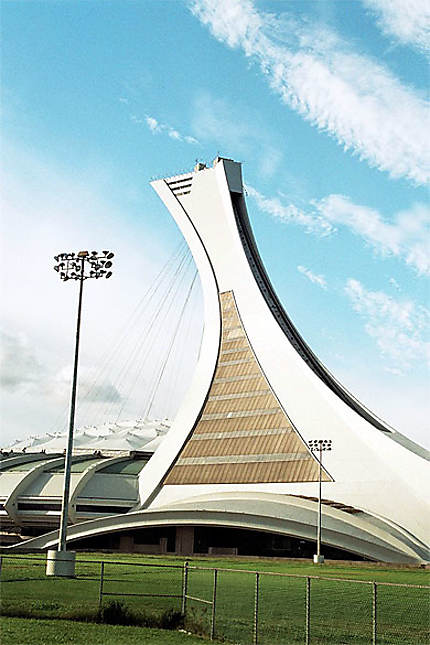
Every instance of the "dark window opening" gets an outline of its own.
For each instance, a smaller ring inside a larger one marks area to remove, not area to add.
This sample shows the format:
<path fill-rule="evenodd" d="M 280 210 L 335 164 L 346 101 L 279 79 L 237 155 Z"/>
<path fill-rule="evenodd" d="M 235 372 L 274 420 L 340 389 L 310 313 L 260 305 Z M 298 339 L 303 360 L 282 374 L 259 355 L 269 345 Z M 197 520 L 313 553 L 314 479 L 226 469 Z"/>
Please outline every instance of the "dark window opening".
<path fill-rule="evenodd" d="M 61 503 L 38 503 L 22 502 L 18 504 L 18 511 L 61 511 Z"/>
<path fill-rule="evenodd" d="M 131 507 L 116 506 L 92 505 L 88 504 L 89 505 L 77 505 L 76 510 L 77 512 L 88 513 L 100 513 L 108 515 L 118 514 L 122 514 L 126 513 L 130 511 Z"/>

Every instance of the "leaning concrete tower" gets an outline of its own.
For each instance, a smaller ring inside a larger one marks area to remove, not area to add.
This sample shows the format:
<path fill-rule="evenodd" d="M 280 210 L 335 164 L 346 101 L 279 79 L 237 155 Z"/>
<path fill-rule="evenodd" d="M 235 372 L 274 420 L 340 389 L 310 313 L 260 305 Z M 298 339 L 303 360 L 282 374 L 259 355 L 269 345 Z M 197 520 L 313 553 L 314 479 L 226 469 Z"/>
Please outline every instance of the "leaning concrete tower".
<path fill-rule="evenodd" d="M 200 275 L 204 296 L 205 327 L 200 359 L 194 381 L 167 440 L 141 475 L 140 489 L 142 504 L 153 509 L 180 503 L 208 513 L 213 507 L 244 512 L 242 516 L 254 515 L 256 509 L 274 504 L 273 514 L 284 515 L 301 527 L 297 533 L 309 538 L 314 528 L 313 507 L 319 464 L 308 447 L 308 441 L 322 436 L 333 440 L 333 450 L 324 457 L 323 488 L 326 540 L 362 555 L 393 559 L 395 550 L 403 558 L 427 558 L 424 542 L 430 533 L 426 497 L 429 489 L 428 453 L 376 417 L 345 389 L 321 363 L 297 331 L 276 296 L 258 252 L 247 215 L 240 163 L 218 157 L 210 169 L 199 163 L 193 172 L 151 183 L 174 218 L 191 248 Z"/>
<path fill-rule="evenodd" d="M 167 437 L 139 475 L 139 502 L 131 512 L 76 524 L 68 529 L 68 539 L 72 541 L 97 535 L 146 528 L 175 527 L 176 553 L 193 553 L 196 527 L 248 530 L 314 541 L 318 512 L 319 463 L 309 448 L 309 441 L 323 437 L 333 442 L 333 450 L 324 456 L 323 483 L 323 544 L 368 558 L 396 562 L 420 562 L 430 560 L 426 542 L 430 533 L 428 453 L 373 415 L 334 378 L 305 343 L 278 300 L 260 258 L 247 215 L 240 163 L 218 157 L 211 169 L 199 164 L 193 172 L 156 181 L 152 185 L 180 227 L 192 252 L 199 271 L 204 295 L 204 330 L 200 355 L 192 384 Z M 53 546 L 58 538 L 55 532 L 26 543 L 36 549 Z"/>

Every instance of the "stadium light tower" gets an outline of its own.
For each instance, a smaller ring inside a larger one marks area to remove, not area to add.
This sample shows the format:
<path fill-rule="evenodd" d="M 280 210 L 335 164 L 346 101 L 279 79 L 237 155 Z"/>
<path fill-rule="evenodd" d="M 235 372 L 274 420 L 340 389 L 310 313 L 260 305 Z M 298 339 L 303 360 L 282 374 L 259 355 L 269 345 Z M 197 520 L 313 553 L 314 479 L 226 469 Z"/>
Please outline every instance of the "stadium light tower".
<path fill-rule="evenodd" d="M 319 485 L 318 508 L 317 537 L 317 552 L 313 558 L 314 563 L 319 564 L 324 563 L 324 557 L 321 553 L 321 537 L 322 515 L 322 455 L 323 451 L 331 451 L 332 447 L 332 441 L 329 439 L 315 439 L 308 442 L 310 450 L 313 452 L 318 452 L 319 454 L 318 461 L 319 459 Z"/>
<path fill-rule="evenodd" d="M 79 280 L 79 290 L 73 376 L 71 396 L 68 435 L 65 459 L 63 491 L 60 527 L 58 549 L 48 551 L 46 574 L 65 577 L 73 577 L 75 568 L 75 552 L 71 551 L 67 552 L 66 544 L 71 472 L 77 381 L 81 317 L 83 289 L 84 280 L 92 278 L 110 278 L 112 274 L 110 270 L 114 255 L 111 251 L 96 252 L 81 251 L 77 253 L 61 253 L 54 258 L 57 263 L 54 267 L 63 281 L 72 280 Z"/>

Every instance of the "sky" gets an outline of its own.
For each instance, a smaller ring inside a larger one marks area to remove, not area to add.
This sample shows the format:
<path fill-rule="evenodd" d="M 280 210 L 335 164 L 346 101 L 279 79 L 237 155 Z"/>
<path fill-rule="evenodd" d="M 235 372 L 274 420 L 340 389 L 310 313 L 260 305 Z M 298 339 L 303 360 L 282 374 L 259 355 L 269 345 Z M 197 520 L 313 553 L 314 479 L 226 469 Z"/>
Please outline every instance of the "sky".
<path fill-rule="evenodd" d="M 429 325 L 430 219 L 428 186 L 430 171 L 428 92 L 430 40 L 430 9 L 425 0 L 103 0 L 2 0 L 2 352 L 1 397 L 3 442 L 62 429 L 66 422 L 74 343 L 77 283 L 62 283 L 52 268 L 57 252 L 102 249 L 116 252 L 112 279 L 85 282 L 77 424 L 81 425 L 143 415 L 161 368 L 148 352 L 163 353 L 169 333 L 176 337 L 167 384 L 163 380 L 152 414 L 172 417 L 187 388 L 198 353 L 203 314 L 199 286 L 176 226 L 148 183 L 153 179 L 190 171 L 197 160 L 210 163 L 217 154 L 243 162 L 249 215 L 263 261 L 283 305 L 304 338 L 328 369 L 359 399 L 385 421 L 420 444 L 430 448 L 428 366 L 430 359 Z M 163 318 L 175 330 L 174 316 L 188 303 L 177 337 L 154 321 L 159 302 L 150 292 L 165 264 L 182 280 L 175 288 L 179 298 Z M 147 326 L 160 331 L 153 338 Z"/>

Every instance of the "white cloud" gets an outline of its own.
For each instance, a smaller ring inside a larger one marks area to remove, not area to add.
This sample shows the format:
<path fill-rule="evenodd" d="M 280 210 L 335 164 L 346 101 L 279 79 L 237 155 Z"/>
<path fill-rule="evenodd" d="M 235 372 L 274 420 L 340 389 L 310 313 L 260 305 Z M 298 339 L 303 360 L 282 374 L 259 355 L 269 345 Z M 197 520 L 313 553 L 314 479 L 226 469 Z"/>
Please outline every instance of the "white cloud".
<path fill-rule="evenodd" d="M 315 233 L 324 236 L 331 234 L 335 231 L 334 227 L 325 219 L 315 211 L 311 212 L 306 212 L 292 204 L 283 204 L 278 197 L 267 198 L 251 186 L 247 184 L 246 188 L 248 195 L 255 200 L 259 209 L 273 217 L 278 218 L 283 221 L 301 225 L 309 232 Z"/>
<path fill-rule="evenodd" d="M 400 291 L 401 289 L 401 288 L 399 284 L 395 278 L 391 277 L 389 278 L 389 282 L 396 290 Z"/>
<path fill-rule="evenodd" d="M 330 195 L 320 200 L 313 200 L 306 206 L 299 208 L 293 204 L 284 203 L 277 197 L 267 198 L 251 186 L 247 186 L 248 193 L 256 202 L 260 210 L 276 218 L 303 226 L 309 232 L 325 236 L 330 235 L 343 227 L 360 237 L 382 255 L 389 255 L 397 257 L 413 268 L 420 274 L 430 274 L 430 209 L 425 204 L 419 203 L 415 204 L 409 209 L 394 214 L 391 222 L 384 218 L 379 211 L 366 206 L 356 204 L 346 196 L 335 194 Z"/>
<path fill-rule="evenodd" d="M 389 373 L 393 374 L 397 376 L 401 376 L 403 373 L 401 369 L 389 367 L 384 367 L 384 372 L 385 370 L 388 374 Z"/>
<path fill-rule="evenodd" d="M 146 116 L 145 121 L 149 128 L 152 132 L 161 132 L 162 130 L 159 125 L 157 120 L 156 119 L 152 117 Z M 132 120 L 136 120 L 133 117 L 132 118 Z M 138 122 L 141 123 L 140 119 Z"/>
<path fill-rule="evenodd" d="M 321 288 L 326 289 L 327 287 L 327 283 L 323 275 L 318 274 L 314 274 L 312 271 L 301 265 L 297 266 L 298 271 L 307 277 L 311 282 L 320 286 Z"/>
<path fill-rule="evenodd" d="M 140 119 L 134 115 L 131 115 L 131 120 L 136 123 L 139 124 L 145 123 L 153 134 L 167 134 L 171 138 L 178 141 L 185 142 L 192 145 L 199 144 L 198 140 L 191 136 L 182 134 L 177 130 L 169 125 L 160 123 L 157 119 L 152 116 L 146 115 L 144 121 Z"/>
<path fill-rule="evenodd" d="M 357 53 L 333 31 L 294 21 L 287 16 L 280 19 L 273 15 L 257 11 L 250 0 L 192 0 L 191 10 L 217 39 L 231 47 L 242 49 L 246 56 L 256 60 L 265 74 L 271 87 L 287 105 L 299 113 L 319 129 L 331 135 L 341 145 L 379 169 L 387 171 L 394 177 L 404 176 L 417 183 L 425 183 L 430 177 L 430 155 L 425 134 L 430 127 L 427 104 L 420 94 L 402 84 L 384 67 L 370 58 Z"/>
<path fill-rule="evenodd" d="M 428 53 L 430 50 L 430 6 L 427 0 L 362 0 L 363 4 L 376 14 L 378 24 L 382 31 L 388 36 L 394 36 L 401 44 L 414 46 L 417 49 Z"/>
<path fill-rule="evenodd" d="M 4 332 L 0 332 L 0 386 L 10 391 L 15 391 L 21 388 L 38 382 L 44 372 L 42 367 L 24 334 L 11 334 Z"/>
<path fill-rule="evenodd" d="M 430 209 L 425 204 L 415 204 L 410 209 L 394 214 L 392 222 L 387 221 L 377 210 L 353 203 L 348 197 L 334 194 L 313 203 L 317 212 L 331 223 L 340 226 L 344 226 L 373 246 L 378 252 L 388 255 L 393 255 L 403 260 L 421 274 L 430 273 Z"/>
<path fill-rule="evenodd" d="M 79 366 L 78 385 L 80 402 L 91 403 L 119 403 L 122 399 L 120 392 L 114 384 L 106 377 L 100 380 L 95 369 L 83 365 Z M 45 395 L 67 401 L 70 395 L 73 369 L 73 365 L 69 365 L 62 368 L 43 383 L 43 391 Z"/>
<path fill-rule="evenodd" d="M 430 311 L 425 308 L 408 300 L 396 300 L 382 291 L 369 291 L 357 280 L 351 278 L 346 282 L 345 291 L 351 302 L 353 307 L 364 319 L 366 333 L 374 339 L 383 355 L 396 361 L 398 370 L 409 368 L 414 362 L 430 362 L 430 343 L 427 339 L 430 329 Z"/>

